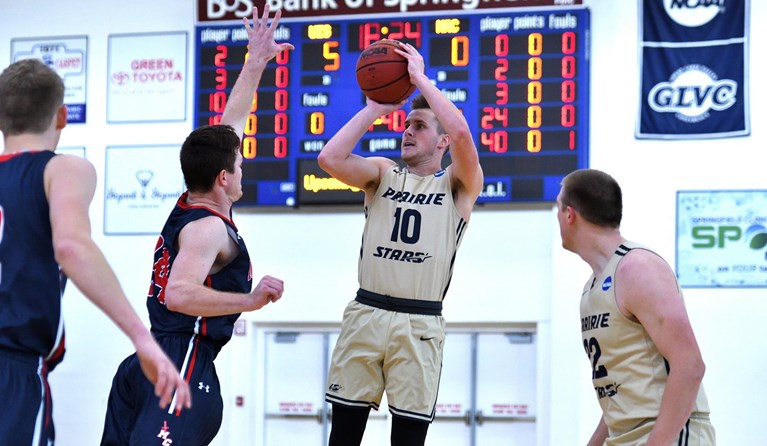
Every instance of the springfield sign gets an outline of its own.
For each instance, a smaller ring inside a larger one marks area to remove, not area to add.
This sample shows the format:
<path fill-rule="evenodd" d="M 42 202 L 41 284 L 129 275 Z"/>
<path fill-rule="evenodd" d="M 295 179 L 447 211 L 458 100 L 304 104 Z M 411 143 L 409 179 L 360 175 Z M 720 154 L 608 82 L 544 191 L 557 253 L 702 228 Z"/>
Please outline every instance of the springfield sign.
<path fill-rule="evenodd" d="M 745 191 L 678 191 L 677 196 L 677 241 L 676 270 L 680 284 L 687 287 L 767 287 L 767 190 L 749 190 Z"/>

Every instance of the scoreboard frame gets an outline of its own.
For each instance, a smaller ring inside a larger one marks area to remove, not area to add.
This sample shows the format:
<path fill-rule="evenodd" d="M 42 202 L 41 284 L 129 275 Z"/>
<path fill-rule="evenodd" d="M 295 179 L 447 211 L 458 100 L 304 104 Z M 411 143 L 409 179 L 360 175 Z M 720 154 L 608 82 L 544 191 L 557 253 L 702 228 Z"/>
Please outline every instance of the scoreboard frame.
<path fill-rule="evenodd" d="M 364 194 L 332 178 L 318 167 L 316 157 L 322 147 L 342 125 L 364 106 L 365 99 L 357 86 L 354 70 L 359 53 L 377 39 L 388 38 L 413 44 L 425 58 L 427 76 L 464 112 L 475 139 L 486 180 L 477 203 L 534 203 L 555 201 L 561 179 L 571 171 L 588 166 L 589 141 L 590 15 L 588 8 L 543 8 L 520 11 L 512 10 L 453 11 L 434 14 L 381 15 L 374 18 L 338 17 L 283 19 L 275 33 L 275 40 L 292 42 L 297 49 L 279 55 L 266 66 L 243 137 L 243 196 L 235 205 L 241 207 L 296 207 L 314 205 L 362 204 Z M 198 24 L 195 29 L 194 127 L 217 123 L 246 55 L 247 35 L 241 23 L 233 24 Z M 354 150 L 356 154 L 384 156 L 397 160 L 407 107 L 378 119 Z"/>

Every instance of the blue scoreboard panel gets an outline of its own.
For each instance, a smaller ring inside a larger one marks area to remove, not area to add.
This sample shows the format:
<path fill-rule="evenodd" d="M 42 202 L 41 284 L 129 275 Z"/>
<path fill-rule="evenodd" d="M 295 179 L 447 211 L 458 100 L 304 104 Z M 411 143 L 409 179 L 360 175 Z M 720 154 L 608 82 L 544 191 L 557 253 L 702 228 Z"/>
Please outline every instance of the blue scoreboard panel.
<path fill-rule="evenodd" d="M 382 16 L 374 18 L 282 21 L 276 31 L 275 39 L 292 43 L 296 50 L 282 52 L 266 66 L 243 136 L 243 196 L 237 206 L 289 206 L 362 203 L 363 194 L 333 179 L 318 167 L 316 157 L 324 145 L 366 102 L 356 83 L 355 67 L 359 54 L 373 42 L 385 38 L 411 43 L 424 55 L 427 76 L 462 110 L 472 128 L 486 182 L 478 202 L 554 202 L 562 178 L 571 171 L 588 166 L 589 118 L 589 9 L 571 9 L 512 12 L 489 11 L 432 15 Z M 221 25 L 200 25 L 196 26 L 195 91 L 195 126 L 218 123 L 247 52 L 247 36 L 241 23 Z M 397 159 L 408 106 L 378 119 L 354 150 L 362 156 L 375 155 Z"/>

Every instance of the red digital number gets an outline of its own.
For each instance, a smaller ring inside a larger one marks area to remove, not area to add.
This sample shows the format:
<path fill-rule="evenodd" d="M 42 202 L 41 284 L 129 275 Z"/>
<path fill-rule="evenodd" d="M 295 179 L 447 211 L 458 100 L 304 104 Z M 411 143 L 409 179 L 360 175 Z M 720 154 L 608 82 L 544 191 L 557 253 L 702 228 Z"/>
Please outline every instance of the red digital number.
<path fill-rule="evenodd" d="M 277 158 L 286 158 L 288 149 L 287 138 L 283 136 L 275 137 L 274 144 L 274 156 Z"/>
<path fill-rule="evenodd" d="M 562 58 L 561 67 L 561 74 L 563 78 L 570 79 L 574 77 L 576 73 L 576 69 L 575 58 L 574 56 L 566 56 Z"/>
<path fill-rule="evenodd" d="M 372 23 L 368 22 L 359 26 L 359 49 L 362 50 L 366 49 L 372 43 L 381 39 L 380 28 L 380 23 Z"/>
<path fill-rule="evenodd" d="M 416 41 L 414 45 L 416 48 L 420 48 L 421 44 L 421 22 L 402 22 L 398 21 L 396 22 L 392 22 L 388 25 L 392 30 L 387 37 L 392 40 L 400 40 L 407 39 Z"/>
<path fill-rule="evenodd" d="M 288 130 L 288 115 L 285 113 L 277 113 L 275 116 L 275 122 L 274 129 L 276 134 L 281 135 L 285 135 Z"/>
<path fill-rule="evenodd" d="M 217 91 L 209 94 L 209 112 L 223 113 L 224 109 L 226 105 L 227 97 L 225 92 L 221 91 Z"/>
<path fill-rule="evenodd" d="M 562 82 L 561 87 L 561 98 L 562 102 L 569 103 L 573 102 L 575 99 L 575 82 L 571 80 L 567 80 Z"/>
<path fill-rule="evenodd" d="M 386 125 L 389 131 L 398 132 L 403 132 L 405 128 L 405 124 L 406 116 L 405 111 L 400 109 L 388 114 L 382 116 L 376 119 L 373 124 L 369 128 L 369 130 L 372 131 L 376 125 Z"/>
<path fill-rule="evenodd" d="M 484 107 L 482 108 L 483 115 L 481 119 L 481 127 L 484 129 L 490 129 L 494 128 L 493 121 L 497 121 L 504 127 L 508 127 L 508 108 Z"/>
<path fill-rule="evenodd" d="M 288 50 L 283 50 L 279 52 L 275 58 L 275 61 L 280 65 L 284 65 L 288 63 L 289 61 L 290 55 L 290 51 Z"/>
<path fill-rule="evenodd" d="M 496 83 L 496 97 L 499 99 L 496 99 L 496 104 L 500 105 L 504 105 L 508 103 L 508 84 L 504 83 Z"/>
<path fill-rule="evenodd" d="M 283 111 L 287 110 L 288 106 L 288 91 L 283 89 L 284 90 L 275 90 L 275 111 Z"/>
<path fill-rule="evenodd" d="M 494 47 L 495 56 L 500 57 L 504 57 L 508 56 L 509 52 L 509 46 L 508 35 L 504 34 L 498 34 L 495 39 L 495 49 Z"/>
<path fill-rule="evenodd" d="M 574 105 L 569 104 L 561 107 L 561 125 L 564 127 L 571 127 L 575 125 L 575 109 Z"/>
<path fill-rule="evenodd" d="M 576 36 L 573 31 L 563 33 L 562 38 L 562 47 L 561 49 L 563 54 L 573 54 L 576 49 Z"/>
<path fill-rule="evenodd" d="M 284 66 L 277 66 L 275 74 L 275 86 L 278 88 L 286 88 L 289 83 L 289 71 L 288 67 Z"/>
<path fill-rule="evenodd" d="M 508 135 L 506 131 L 497 131 L 493 132 L 481 132 L 480 140 L 482 145 L 488 147 L 489 151 L 497 153 L 503 153 L 507 152 L 508 148 Z"/>
<path fill-rule="evenodd" d="M 507 80 L 506 74 L 508 71 L 509 64 L 507 59 L 497 59 L 498 66 L 496 67 L 494 76 L 496 81 L 503 81 Z"/>
<path fill-rule="evenodd" d="M 225 60 L 228 54 L 228 48 L 223 45 L 217 45 L 216 48 L 217 53 L 214 57 L 214 66 L 221 67 L 225 66 Z"/>
<path fill-rule="evenodd" d="M 227 85 L 227 70 L 223 68 L 216 68 L 216 74 L 215 78 L 216 84 L 215 89 L 226 89 Z"/>

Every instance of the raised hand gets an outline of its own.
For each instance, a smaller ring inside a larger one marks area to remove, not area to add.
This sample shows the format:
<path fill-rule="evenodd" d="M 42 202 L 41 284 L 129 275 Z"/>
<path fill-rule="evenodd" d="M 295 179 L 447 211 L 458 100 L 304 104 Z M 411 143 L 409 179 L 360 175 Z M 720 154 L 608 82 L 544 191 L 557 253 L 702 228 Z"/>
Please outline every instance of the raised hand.
<path fill-rule="evenodd" d="M 274 41 L 274 33 L 281 17 L 281 10 L 277 10 L 271 23 L 268 23 L 270 8 L 268 1 L 264 7 L 262 16 L 259 20 L 257 8 L 253 8 L 252 27 L 248 18 L 242 18 L 249 37 L 248 51 L 248 57 L 256 58 L 266 62 L 272 59 L 281 51 L 288 49 L 292 50 L 295 47 L 289 43 L 283 43 L 279 44 Z"/>

